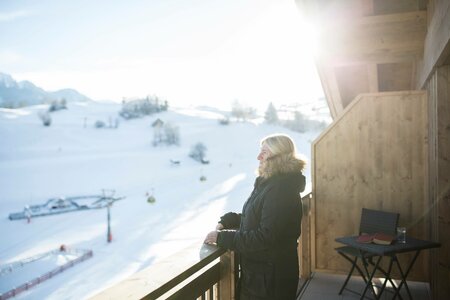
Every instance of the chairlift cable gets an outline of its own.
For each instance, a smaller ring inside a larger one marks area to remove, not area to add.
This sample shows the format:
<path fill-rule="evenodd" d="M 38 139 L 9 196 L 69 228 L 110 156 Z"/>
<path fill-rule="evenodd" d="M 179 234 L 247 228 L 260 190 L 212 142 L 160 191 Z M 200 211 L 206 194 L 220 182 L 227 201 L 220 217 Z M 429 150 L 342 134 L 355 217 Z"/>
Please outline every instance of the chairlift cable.
<path fill-rule="evenodd" d="M 45 226 L 40 227 L 39 231 L 34 231 L 19 241 L 5 248 L 1 248 L 0 251 L 2 253 L 8 252 L 15 249 L 20 248 L 22 244 L 30 243 L 29 241 L 37 238 L 38 240 L 40 237 L 44 238 L 50 236 L 54 236 L 56 233 L 61 231 L 61 225 L 64 225 L 65 228 L 75 228 L 74 224 L 80 221 L 76 218 L 72 218 L 68 223 L 66 220 L 70 218 L 66 218 L 64 222 L 58 223 L 58 226 L 55 226 L 53 222 L 52 222 Z M 91 219 L 90 216 L 94 214 L 97 210 L 83 210 L 84 217 L 89 217 L 86 219 Z M 33 226 L 33 223 L 27 225 L 28 226 Z M 19 251 L 13 251 L 17 253 Z M 33 222 L 33 217 L 31 221 Z M 38 217 L 41 218 L 43 217 Z"/>

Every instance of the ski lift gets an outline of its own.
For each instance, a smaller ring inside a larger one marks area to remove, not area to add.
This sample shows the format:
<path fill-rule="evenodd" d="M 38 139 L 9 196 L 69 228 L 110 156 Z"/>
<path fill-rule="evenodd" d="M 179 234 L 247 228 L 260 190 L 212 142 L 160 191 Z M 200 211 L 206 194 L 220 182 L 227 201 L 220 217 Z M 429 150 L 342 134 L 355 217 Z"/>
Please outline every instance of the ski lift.
<path fill-rule="evenodd" d="M 148 191 L 146 194 L 147 198 L 147 202 L 150 204 L 154 204 L 156 201 L 156 199 L 153 194 L 154 194 L 154 190 L 152 187 L 152 191 L 150 195 L 149 195 Z"/>
<path fill-rule="evenodd" d="M 147 202 L 151 204 L 154 204 L 156 201 L 155 197 L 152 195 L 147 198 Z"/>

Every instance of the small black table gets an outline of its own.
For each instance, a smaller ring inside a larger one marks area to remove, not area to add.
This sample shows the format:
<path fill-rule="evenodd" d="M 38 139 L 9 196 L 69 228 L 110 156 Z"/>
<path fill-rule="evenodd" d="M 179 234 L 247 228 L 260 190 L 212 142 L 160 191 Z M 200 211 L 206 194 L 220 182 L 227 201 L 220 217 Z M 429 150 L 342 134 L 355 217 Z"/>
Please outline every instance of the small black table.
<path fill-rule="evenodd" d="M 411 300 L 412 298 L 411 294 L 407 284 L 406 279 L 418 256 L 422 250 L 433 248 L 437 248 L 441 246 L 440 243 L 412 238 L 413 237 L 406 237 L 406 243 L 399 243 L 395 242 L 390 245 L 382 245 L 371 243 L 361 243 L 357 242 L 358 236 L 350 236 L 346 237 L 342 237 L 334 239 L 338 242 L 354 248 L 360 251 L 364 264 L 368 263 L 367 259 L 364 254 L 375 255 L 378 257 L 374 264 L 374 268 L 372 272 L 369 272 L 366 268 L 367 276 L 367 283 L 361 297 L 363 300 L 368 288 L 372 286 L 372 281 L 376 271 L 383 256 L 388 256 L 390 259 L 388 270 L 384 282 L 378 295 L 373 295 L 378 299 L 380 298 L 386 285 L 387 281 L 392 279 L 391 276 L 392 266 L 395 262 L 400 272 L 401 281 L 397 289 L 394 286 L 395 292 L 393 299 L 395 299 L 404 285 Z M 404 273 L 397 258 L 397 254 L 409 252 L 412 252 L 415 251 L 414 255 L 408 266 L 407 265 Z"/>

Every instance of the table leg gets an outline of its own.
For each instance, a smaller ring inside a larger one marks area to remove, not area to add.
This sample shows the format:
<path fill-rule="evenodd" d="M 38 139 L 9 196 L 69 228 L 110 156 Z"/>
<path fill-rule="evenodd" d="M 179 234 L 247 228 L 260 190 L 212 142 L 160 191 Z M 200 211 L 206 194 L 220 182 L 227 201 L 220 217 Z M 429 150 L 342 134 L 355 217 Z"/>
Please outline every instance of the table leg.
<path fill-rule="evenodd" d="M 412 296 L 406 281 L 406 279 L 420 252 L 420 250 L 417 250 L 412 260 L 407 268 L 405 273 L 404 274 L 399 263 L 396 254 L 394 257 L 396 263 L 400 273 L 401 277 L 401 281 L 395 294 L 394 295 L 393 299 L 396 299 L 397 295 L 400 297 L 401 297 L 399 293 L 403 285 L 405 285 L 409 298 L 412 299 Z"/>
<path fill-rule="evenodd" d="M 380 295 L 377 295 L 373 286 L 373 281 L 372 281 L 377 269 L 378 269 L 378 266 L 382 258 L 382 256 L 379 256 L 378 259 L 377 259 L 372 272 L 370 273 L 368 267 L 367 269 L 368 263 L 364 257 L 362 255 L 363 265 L 368 277 L 367 283 L 363 292 L 360 299 L 364 299 L 366 293 L 369 286 L 370 285 L 373 294 L 376 300 L 380 298 Z"/>
<path fill-rule="evenodd" d="M 384 272 L 384 270 L 382 270 L 382 273 L 384 273 L 385 277 L 384 281 L 379 293 L 380 297 L 383 292 L 385 288 L 388 281 L 391 281 L 391 285 L 392 284 L 391 277 L 390 279 L 390 274 L 392 269 L 393 263 L 393 258 L 391 257 L 388 268 L 387 272 Z M 394 289 L 397 287 L 393 286 Z"/>
<path fill-rule="evenodd" d="M 352 275 L 354 270 L 356 269 L 362 278 L 365 284 L 367 284 L 367 280 L 365 275 L 357 263 L 358 261 L 358 256 L 355 256 L 354 259 L 349 258 L 349 257 L 344 254 L 340 252 L 339 253 L 340 255 L 350 262 L 352 266 L 343 285 L 342 286 L 338 294 L 341 295 Z"/>

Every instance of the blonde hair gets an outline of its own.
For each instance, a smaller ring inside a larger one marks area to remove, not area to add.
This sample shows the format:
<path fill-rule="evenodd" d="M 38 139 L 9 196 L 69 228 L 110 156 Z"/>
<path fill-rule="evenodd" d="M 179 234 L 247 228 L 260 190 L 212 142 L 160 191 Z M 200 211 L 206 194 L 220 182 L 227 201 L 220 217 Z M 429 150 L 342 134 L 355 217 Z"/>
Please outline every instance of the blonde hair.
<path fill-rule="evenodd" d="M 301 172 L 305 168 L 306 162 L 298 157 L 296 153 L 296 148 L 292 138 L 285 134 L 273 134 L 262 139 L 260 143 L 261 146 L 266 145 L 271 154 L 260 166 L 258 170 L 258 175 L 264 178 L 268 178 L 274 175 L 295 172 Z"/>

